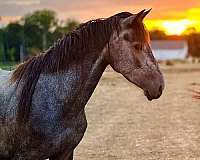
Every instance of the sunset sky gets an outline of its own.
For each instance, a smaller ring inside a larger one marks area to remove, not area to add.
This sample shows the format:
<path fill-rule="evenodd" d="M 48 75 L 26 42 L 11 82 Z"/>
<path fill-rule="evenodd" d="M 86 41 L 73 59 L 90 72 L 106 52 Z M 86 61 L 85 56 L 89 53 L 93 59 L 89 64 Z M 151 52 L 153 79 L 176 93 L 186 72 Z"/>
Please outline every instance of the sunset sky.
<path fill-rule="evenodd" d="M 149 29 L 157 29 L 164 30 L 168 34 L 181 34 L 188 28 L 194 27 L 200 32 L 200 0 L 144 0 L 0 0 L 0 15 L 1 17 L 0 24 L 4 25 L 11 21 L 14 21 L 24 15 L 35 10 L 42 9 L 52 9 L 58 13 L 58 18 L 61 19 L 73 18 L 79 21 L 84 22 L 91 19 L 108 17 L 116 13 L 123 11 L 127 11 L 135 13 L 143 9 L 153 8 L 152 12 L 147 18 L 145 22 Z"/>

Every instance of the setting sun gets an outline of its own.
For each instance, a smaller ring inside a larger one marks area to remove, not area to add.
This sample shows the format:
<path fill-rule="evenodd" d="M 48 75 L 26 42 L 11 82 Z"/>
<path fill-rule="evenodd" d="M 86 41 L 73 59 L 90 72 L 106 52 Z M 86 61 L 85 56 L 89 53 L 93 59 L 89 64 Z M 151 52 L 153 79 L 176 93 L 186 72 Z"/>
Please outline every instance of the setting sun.
<path fill-rule="evenodd" d="M 165 30 L 166 34 L 170 34 L 170 35 L 174 34 L 175 35 L 181 35 L 184 31 L 191 26 L 192 22 L 188 20 L 181 20 L 179 21 L 167 21 L 163 22 L 163 29 Z"/>
<path fill-rule="evenodd" d="M 192 28 L 199 32 L 200 30 L 200 17 L 197 15 L 200 15 L 200 9 L 194 8 L 192 8 L 184 12 L 178 13 L 176 13 L 176 12 L 167 17 L 161 19 L 160 17 L 159 19 L 155 18 L 147 19 L 145 22 L 146 25 L 149 30 L 163 30 L 168 35 L 180 35 L 184 33 L 187 29 Z"/>
<path fill-rule="evenodd" d="M 152 30 L 156 30 L 156 29 L 165 31 L 166 34 L 171 35 L 180 35 L 182 34 L 189 28 L 195 27 L 195 22 L 191 20 L 185 19 L 181 20 L 148 20 L 147 19 L 146 24 L 148 28 L 148 29 Z"/>

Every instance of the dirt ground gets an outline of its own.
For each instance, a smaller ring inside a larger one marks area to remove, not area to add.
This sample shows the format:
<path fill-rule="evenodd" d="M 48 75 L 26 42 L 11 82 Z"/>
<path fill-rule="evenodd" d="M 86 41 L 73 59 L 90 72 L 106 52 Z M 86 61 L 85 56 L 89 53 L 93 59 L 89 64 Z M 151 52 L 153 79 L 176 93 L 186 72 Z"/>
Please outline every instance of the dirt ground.
<path fill-rule="evenodd" d="M 200 65 L 178 64 L 170 67 L 164 66 L 161 67 L 164 73 L 166 84 L 165 91 L 160 99 L 149 102 L 144 96 L 142 91 L 129 82 L 119 74 L 112 72 L 106 72 L 103 76 L 96 90 L 87 106 L 88 129 L 82 141 L 75 151 L 75 160 L 200 160 L 200 101 L 192 99 L 192 94 L 188 89 L 196 88 L 200 88 Z"/>

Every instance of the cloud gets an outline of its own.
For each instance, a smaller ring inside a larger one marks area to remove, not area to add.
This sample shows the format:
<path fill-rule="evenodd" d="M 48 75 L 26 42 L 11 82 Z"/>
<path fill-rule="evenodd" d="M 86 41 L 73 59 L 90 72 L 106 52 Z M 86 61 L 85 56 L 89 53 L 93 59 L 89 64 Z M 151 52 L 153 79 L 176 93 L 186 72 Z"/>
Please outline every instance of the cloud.
<path fill-rule="evenodd" d="M 35 10 L 46 8 L 44 9 L 50 9 L 55 10 L 58 14 L 58 18 L 63 19 L 70 18 L 74 18 L 82 22 L 91 19 L 108 17 L 116 13 L 123 11 L 128 11 L 134 13 L 138 12 L 139 10 L 144 9 L 153 8 L 152 12 L 148 16 L 148 18 L 153 19 L 181 19 L 187 16 L 187 10 L 191 8 L 200 8 L 200 0 L 191 0 L 187 1 L 179 0 L 100 0 L 42 0 L 0 0 L 0 16 L 21 16 Z"/>
<path fill-rule="evenodd" d="M 0 26 L 4 26 L 9 23 L 11 22 L 15 22 L 21 19 L 20 18 L 19 16 L 2 16 L 4 17 L 0 17 Z"/>

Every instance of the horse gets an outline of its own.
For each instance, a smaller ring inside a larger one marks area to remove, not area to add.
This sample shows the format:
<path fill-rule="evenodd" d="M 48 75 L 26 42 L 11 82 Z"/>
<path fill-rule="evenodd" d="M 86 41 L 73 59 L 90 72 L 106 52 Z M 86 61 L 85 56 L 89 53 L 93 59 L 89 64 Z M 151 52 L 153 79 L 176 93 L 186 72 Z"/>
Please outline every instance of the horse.
<path fill-rule="evenodd" d="M 87 127 L 87 122 L 85 112 L 85 107 L 108 64 L 117 72 L 123 75 L 129 81 L 143 90 L 148 100 L 158 99 L 161 95 L 164 88 L 164 78 L 154 57 L 150 45 L 150 39 L 149 34 L 142 21 L 151 10 L 143 10 L 136 14 L 127 12 L 122 12 L 107 18 L 102 18 L 89 21 L 81 25 L 76 29 L 55 42 L 50 48 L 40 55 L 31 58 L 18 66 L 12 72 L 0 70 L 0 160 L 42 160 L 46 159 L 53 160 L 73 160 L 73 152 L 82 139 Z"/>

